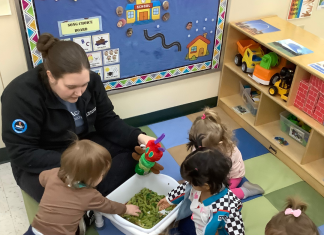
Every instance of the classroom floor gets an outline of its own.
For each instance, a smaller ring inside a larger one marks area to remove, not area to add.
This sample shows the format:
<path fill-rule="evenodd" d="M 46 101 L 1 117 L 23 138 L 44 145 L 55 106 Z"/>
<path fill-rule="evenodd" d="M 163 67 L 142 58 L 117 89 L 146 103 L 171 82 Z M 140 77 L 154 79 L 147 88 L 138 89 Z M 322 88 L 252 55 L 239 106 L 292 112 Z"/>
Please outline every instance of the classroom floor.
<path fill-rule="evenodd" d="M 307 213 L 324 235 L 324 198 L 298 176 L 289 168 L 273 155 L 262 145 L 243 129 L 225 113 L 219 108 L 215 108 L 224 123 L 233 130 L 238 141 L 238 147 L 242 153 L 246 169 L 246 180 L 259 184 L 265 191 L 265 195 L 260 195 L 243 200 L 243 208 L 242 212 L 247 235 L 259 235 L 264 234 L 264 229 L 268 221 L 279 211 L 283 209 L 286 197 L 297 195 L 310 205 L 309 206 Z M 167 150 L 160 162 L 166 169 L 161 173 L 169 175 L 178 180 L 180 180 L 179 166 L 188 153 L 185 146 L 188 140 L 188 132 L 195 118 L 202 115 L 201 112 L 154 124 L 140 128 L 151 136 L 159 136 L 164 132 L 166 136 L 162 143 Z M 21 193 L 13 178 L 9 164 L 4 164 L 0 166 L 0 234 L 13 235 L 22 235 L 27 229 L 29 224 Z M 101 235 L 107 234 L 114 235 L 118 235 L 122 233 L 108 225 L 105 229 L 97 232 Z"/>

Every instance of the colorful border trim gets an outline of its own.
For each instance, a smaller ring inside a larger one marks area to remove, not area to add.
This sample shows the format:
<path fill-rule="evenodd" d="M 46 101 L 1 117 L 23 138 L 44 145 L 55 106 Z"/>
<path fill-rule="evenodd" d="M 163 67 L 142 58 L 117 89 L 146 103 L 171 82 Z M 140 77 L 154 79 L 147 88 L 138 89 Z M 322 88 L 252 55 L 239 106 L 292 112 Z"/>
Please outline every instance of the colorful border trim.
<path fill-rule="evenodd" d="M 212 69 L 216 69 L 219 68 L 221 51 L 222 46 L 223 36 L 224 29 L 226 16 L 227 4 L 227 0 L 220 0 L 219 10 L 218 15 L 217 27 L 215 40 L 213 58 Z"/>
<path fill-rule="evenodd" d="M 176 76 L 192 73 L 194 72 L 206 70 L 211 68 L 211 61 L 207 61 L 209 62 L 205 62 L 187 66 L 176 68 L 170 70 L 153 73 L 134 77 L 121 80 L 108 82 L 104 82 L 104 86 L 106 90 L 106 91 L 118 89 L 125 88 L 146 83 L 160 80 L 173 77 L 178 77 Z"/>
<path fill-rule="evenodd" d="M 24 19 L 26 34 L 27 35 L 29 48 L 33 65 L 33 67 L 35 67 L 39 64 L 43 62 L 41 54 L 37 49 L 36 46 L 37 41 L 38 43 L 39 33 L 37 25 L 33 3 L 33 0 L 20 0 L 22 10 Z"/>
<path fill-rule="evenodd" d="M 216 33 L 215 40 L 214 48 L 213 57 L 212 61 L 205 62 L 181 67 L 159 72 L 143 75 L 125 79 L 117 80 L 119 81 L 103 82 L 105 87 L 106 91 L 120 89 L 155 81 L 169 78 L 209 69 L 215 69 L 219 68 L 223 36 L 227 6 L 227 0 L 220 0 Z M 42 58 L 41 53 L 37 50 L 36 45 L 39 37 L 39 33 L 36 22 L 37 21 L 35 13 L 33 4 L 33 0 L 20 0 L 25 23 L 27 37 L 33 63 L 34 68 L 35 67 L 42 62 Z"/>

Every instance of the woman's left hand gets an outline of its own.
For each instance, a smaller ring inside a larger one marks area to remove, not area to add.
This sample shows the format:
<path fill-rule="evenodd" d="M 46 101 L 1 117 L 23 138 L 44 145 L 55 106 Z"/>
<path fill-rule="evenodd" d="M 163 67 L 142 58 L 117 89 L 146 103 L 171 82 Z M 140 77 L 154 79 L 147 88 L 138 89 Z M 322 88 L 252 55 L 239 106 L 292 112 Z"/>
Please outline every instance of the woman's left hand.
<path fill-rule="evenodd" d="M 148 141 L 152 140 L 156 140 L 157 139 L 143 134 L 140 134 L 138 137 L 138 141 L 139 145 L 143 144 L 146 145 Z"/>

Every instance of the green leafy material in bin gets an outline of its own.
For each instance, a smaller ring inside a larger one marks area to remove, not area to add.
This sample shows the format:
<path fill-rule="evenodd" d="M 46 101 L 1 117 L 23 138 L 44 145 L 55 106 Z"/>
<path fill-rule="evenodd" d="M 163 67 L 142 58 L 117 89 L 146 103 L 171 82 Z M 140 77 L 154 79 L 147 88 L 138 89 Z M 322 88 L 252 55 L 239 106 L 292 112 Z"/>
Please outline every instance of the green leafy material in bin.
<path fill-rule="evenodd" d="M 146 229 L 150 229 L 156 225 L 158 223 L 164 218 L 168 215 L 167 214 L 175 208 L 175 206 L 171 206 L 166 209 L 166 213 L 164 214 L 160 213 L 159 210 L 158 205 L 159 201 L 165 197 L 164 195 L 159 195 L 155 192 L 146 188 L 145 188 L 140 191 L 140 192 L 130 199 L 128 203 L 127 204 L 137 205 L 141 211 L 142 213 L 139 214 L 139 217 L 127 215 L 123 215 L 122 217 L 127 220 L 141 227 Z"/>

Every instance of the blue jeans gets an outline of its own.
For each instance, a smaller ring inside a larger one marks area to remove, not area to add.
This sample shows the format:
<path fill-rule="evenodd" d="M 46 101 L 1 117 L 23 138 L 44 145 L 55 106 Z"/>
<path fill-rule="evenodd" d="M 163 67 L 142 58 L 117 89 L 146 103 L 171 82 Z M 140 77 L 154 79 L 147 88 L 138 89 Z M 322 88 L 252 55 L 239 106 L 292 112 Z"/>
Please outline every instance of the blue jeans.
<path fill-rule="evenodd" d="M 24 235 L 35 235 L 32 230 L 32 229 L 31 225 L 28 230 Z"/>
<path fill-rule="evenodd" d="M 171 230 L 170 233 L 172 235 L 196 235 L 196 231 L 194 222 L 191 220 L 191 216 L 188 217 L 184 219 L 179 221 L 179 223 L 178 227 Z"/>

